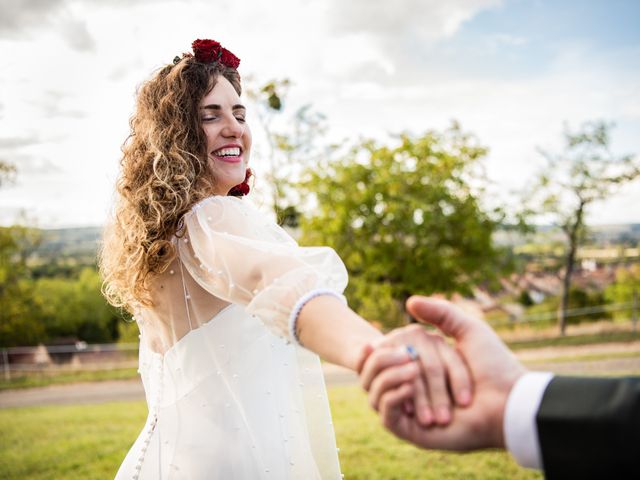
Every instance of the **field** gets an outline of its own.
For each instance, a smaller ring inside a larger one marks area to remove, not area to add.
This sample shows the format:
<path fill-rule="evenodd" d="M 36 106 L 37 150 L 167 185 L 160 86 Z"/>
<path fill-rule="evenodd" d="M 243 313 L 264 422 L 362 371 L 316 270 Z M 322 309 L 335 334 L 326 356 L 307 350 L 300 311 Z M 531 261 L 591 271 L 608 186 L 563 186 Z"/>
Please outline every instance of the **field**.
<path fill-rule="evenodd" d="M 0 476 L 4 479 L 112 479 L 122 459 L 143 425 L 147 407 L 142 401 L 75 406 L 13 408 L 0 410 Z M 369 409 L 364 394 L 356 387 L 332 387 L 329 392 L 340 453 L 342 469 L 346 479 L 361 480 L 462 479 L 532 479 L 543 478 L 540 474 L 520 468 L 504 452 L 485 452 L 470 454 L 454 454 L 435 451 L 423 451 L 398 441 L 383 430 L 373 412 Z"/>
<path fill-rule="evenodd" d="M 146 404 L 142 401 L 81 405 L 8 408 L 0 409 L 0 479 L 112 479 L 122 459 L 143 425 L 146 415 Z M 541 474 L 521 468 L 505 452 L 491 451 L 469 454 L 459 454 L 420 450 L 396 439 L 383 430 L 358 386 L 335 386 L 329 388 L 329 392 L 344 478 L 363 480 L 460 479 L 541 479 Z M 523 343 L 511 341 L 510 346 L 518 350 L 518 355 L 536 354 L 521 358 L 532 368 L 594 375 L 640 374 L 639 362 L 638 334 L 613 332 L 608 334 L 577 336 Z M 87 372 L 83 374 L 15 379 L 5 384 L 4 389 L 72 382 L 108 380 L 138 375 L 132 368 L 120 371 Z M 526 349 L 525 345 L 539 350 Z"/>

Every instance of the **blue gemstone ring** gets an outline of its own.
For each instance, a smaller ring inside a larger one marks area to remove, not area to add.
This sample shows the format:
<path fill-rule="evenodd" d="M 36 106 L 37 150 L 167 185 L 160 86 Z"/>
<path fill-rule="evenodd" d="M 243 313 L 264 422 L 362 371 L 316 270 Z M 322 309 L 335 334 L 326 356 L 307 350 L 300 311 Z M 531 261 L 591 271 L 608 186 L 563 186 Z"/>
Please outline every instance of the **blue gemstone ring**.
<path fill-rule="evenodd" d="M 411 345 L 409 344 L 405 345 L 405 346 L 407 354 L 408 354 L 412 361 L 418 360 L 419 359 L 419 355 L 416 349 Z"/>

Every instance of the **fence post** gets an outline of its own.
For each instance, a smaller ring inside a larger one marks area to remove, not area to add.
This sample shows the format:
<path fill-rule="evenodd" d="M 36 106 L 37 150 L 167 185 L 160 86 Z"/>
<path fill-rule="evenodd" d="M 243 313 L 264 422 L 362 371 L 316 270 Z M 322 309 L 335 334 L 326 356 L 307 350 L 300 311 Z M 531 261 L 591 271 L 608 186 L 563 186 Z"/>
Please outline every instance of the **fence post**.
<path fill-rule="evenodd" d="M 637 332 L 638 312 L 638 290 L 634 288 L 633 292 L 632 313 L 632 324 L 633 332 L 635 333 Z"/>
<path fill-rule="evenodd" d="M 6 348 L 2 348 L 3 363 L 4 377 L 6 381 L 9 381 L 11 377 L 10 374 L 10 367 L 9 362 L 8 351 Z"/>

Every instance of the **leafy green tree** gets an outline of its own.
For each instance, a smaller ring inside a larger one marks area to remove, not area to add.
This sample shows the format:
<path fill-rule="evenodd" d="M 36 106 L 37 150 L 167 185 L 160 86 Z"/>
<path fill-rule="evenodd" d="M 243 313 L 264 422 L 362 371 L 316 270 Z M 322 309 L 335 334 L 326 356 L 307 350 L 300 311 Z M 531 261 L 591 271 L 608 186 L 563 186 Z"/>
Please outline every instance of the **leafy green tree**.
<path fill-rule="evenodd" d="M 80 321 L 78 331 L 78 337 L 88 342 L 112 342 L 118 338 L 118 323 L 121 317 L 118 311 L 107 303 L 101 292 L 102 280 L 95 268 L 84 268 L 76 281 L 75 292 Z"/>
<path fill-rule="evenodd" d="M 0 160 L 0 187 L 4 184 L 12 181 L 15 175 L 16 170 L 15 166 L 5 161 Z"/>
<path fill-rule="evenodd" d="M 318 146 L 318 139 L 322 137 L 326 131 L 324 115 L 313 110 L 310 105 L 305 105 L 290 114 L 286 107 L 286 99 L 292 83 L 287 79 L 271 80 L 259 88 L 247 88 L 247 94 L 257 107 L 257 116 L 267 142 L 268 149 L 266 157 L 268 162 L 267 182 L 271 190 L 271 205 L 278 221 L 282 225 L 297 227 L 299 214 L 296 206 L 299 202 L 295 189 L 296 180 L 305 167 L 315 161 L 324 152 L 323 148 Z"/>
<path fill-rule="evenodd" d="M 46 338 L 44 327 L 33 318 L 34 304 L 32 292 L 33 284 L 27 264 L 27 260 L 40 239 L 36 230 L 21 226 L 0 227 L 0 346 L 34 345 Z"/>
<path fill-rule="evenodd" d="M 573 132 L 566 128 L 564 133 L 565 145 L 564 150 L 558 154 L 540 151 L 547 161 L 547 165 L 533 186 L 529 196 L 528 203 L 533 206 L 532 210 L 561 228 L 566 238 L 563 283 L 560 306 L 558 310 L 558 321 L 561 335 L 565 334 L 567 322 L 566 312 L 569 305 L 569 293 L 571 289 L 571 281 L 575 266 L 576 253 L 585 238 L 586 231 L 585 216 L 593 203 L 610 197 L 624 184 L 640 176 L 640 163 L 634 155 L 614 155 L 610 150 L 610 125 L 603 122 L 586 123 L 577 131 Z"/>
<path fill-rule="evenodd" d="M 477 144 L 477 140 L 455 124 L 444 132 L 429 131 L 418 137 L 401 134 L 397 146 L 382 146 L 372 140 L 365 140 L 339 160 L 325 163 L 308 171 L 301 187 L 313 199 L 309 202 L 308 214 L 301 222 L 303 243 L 328 245 L 334 248 L 346 264 L 351 278 L 348 294 L 352 306 L 390 327 L 401 323 L 405 299 L 413 293 L 435 293 L 468 292 L 471 286 L 487 282 L 505 267 L 499 250 L 491 240 L 502 215 L 500 210 L 486 210 L 482 204 L 484 189 L 480 161 L 486 155 L 487 149 Z"/>
<path fill-rule="evenodd" d="M 27 260 L 34 248 L 38 244 L 40 237 L 34 229 L 19 226 L 0 227 L 0 346 L 31 345 L 40 341 L 45 335 L 44 328 L 32 320 L 30 315 L 33 309 L 32 292 L 30 273 L 27 264 Z M 15 166 L 0 159 L 0 186 L 13 181 L 16 171 Z"/>
<path fill-rule="evenodd" d="M 635 263 L 627 268 L 620 267 L 616 270 L 615 281 L 605 289 L 605 295 L 606 299 L 615 304 L 628 304 L 633 305 L 635 301 L 635 308 L 638 309 L 638 297 L 640 294 L 640 264 Z M 629 310 L 620 312 L 616 312 L 615 317 L 629 319 L 630 315 Z"/>
<path fill-rule="evenodd" d="M 527 290 L 522 290 L 518 298 L 518 302 L 522 305 L 526 307 L 529 307 L 535 304 Z"/>
<path fill-rule="evenodd" d="M 75 305 L 76 299 L 74 293 L 74 280 L 61 278 L 50 278 L 44 277 L 35 281 L 33 291 L 34 301 L 36 308 L 34 311 L 37 321 L 44 326 L 48 340 L 56 339 L 64 337 L 77 338 L 77 320 L 75 316 Z"/>
<path fill-rule="evenodd" d="M 117 325 L 118 331 L 118 343 L 138 343 L 139 341 L 140 330 L 139 329 L 137 323 L 128 316 L 123 315 L 123 319 L 119 320 Z"/>
<path fill-rule="evenodd" d="M 349 284 L 346 293 L 349 300 L 350 307 L 357 311 L 360 315 L 378 326 L 390 329 L 400 325 L 404 322 L 404 310 L 402 302 L 394 298 L 392 285 L 388 282 L 372 282 L 362 276 L 354 276 L 352 275 L 349 280 Z"/>
<path fill-rule="evenodd" d="M 600 291 L 587 290 L 585 289 L 572 287 L 568 296 L 568 309 L 585 309 L 589 307 L 600 307 L 606 303 L 606 299 L 604 293 Z M 610 319 L 612 315 L 608 312 L 594 312 L 580 315 L 576 315 L 567 319 L 568 324 L 575 324 L 587 321 L 594 321 L 606 319 Z"/>
<path fill-rule="evenodd" d="M 119 313 L 105 301 L 100 291 L 101 281 L 99 275 L 95 269 L 85 268 L 80 274 L 78 278 L 73 279 L 63 278 L 39 278 L 34 285 L 34 299 L 37 306 L 38 319 L 44 325 L 48 339 L 63 338 L 75 338 L 92 343 L 110 342 L 118 338 L 118 322 L 120 318 Z"/>

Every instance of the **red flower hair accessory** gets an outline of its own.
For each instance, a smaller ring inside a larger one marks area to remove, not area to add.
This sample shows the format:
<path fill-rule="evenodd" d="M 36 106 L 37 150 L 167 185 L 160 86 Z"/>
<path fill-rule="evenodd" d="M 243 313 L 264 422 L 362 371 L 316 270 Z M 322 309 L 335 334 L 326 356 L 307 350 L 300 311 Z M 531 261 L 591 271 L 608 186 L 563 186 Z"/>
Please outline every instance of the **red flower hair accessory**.
<path fill-rule="evenodd" d="M 219 62 L 228 67 L 235 69 L 237 69 L 240 63 L 240 59 L 231 52 L 221 46 L 219 42 L 209 39 L 197 39 L 192 43 L 192 47 L 194 54 L 196 60 L 203 63 L 210 63 Z"/>
<path fill-rule="evenodd" d="M 253 174 L 251 169 L 247 167 L 245 178 L 243 182 L 235 186 L 228 192 L 228 196 L 234 196 L 238 197 L 247 195 L 250 191 L 250 187 L 248 182 Z"/>
<path fill-rule="evenodd" d="M 220 58 L 220 62 L 228 67 L 238 70 L 237 69 L 240 63 L 240 59 L 227 49 L 222 48 L 222 53 Z"/>

